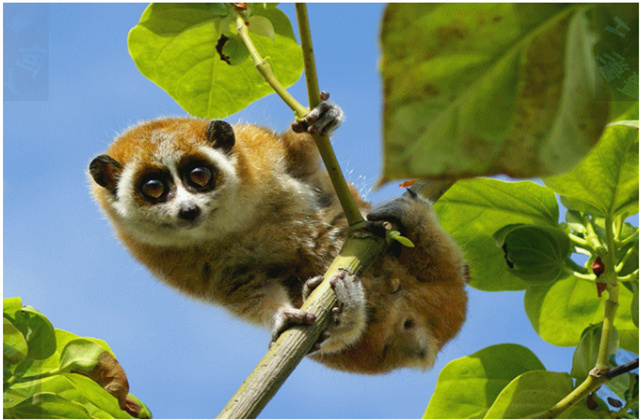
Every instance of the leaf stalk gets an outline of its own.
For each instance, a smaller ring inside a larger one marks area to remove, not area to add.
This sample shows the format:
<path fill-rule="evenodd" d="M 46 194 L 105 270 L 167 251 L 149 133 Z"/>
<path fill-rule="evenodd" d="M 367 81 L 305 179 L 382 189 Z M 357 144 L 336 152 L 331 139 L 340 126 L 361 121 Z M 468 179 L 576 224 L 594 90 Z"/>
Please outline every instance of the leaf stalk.
<path fill-rule="evenodd" d="M 242 11 L 232 7 L 231 11 L 235 16 L 238 32 L 247 48 L 258 72 L 262 75 L 265 80 L 288 106 L 292 109 L 298 118 L 302 118 L 309 113 L 309 110 L 297 101 L 280 83 L 275 76 L 269 63 L 265 60 L 261 56 L 250 37 L 249 31 L 246 20 Z"/>

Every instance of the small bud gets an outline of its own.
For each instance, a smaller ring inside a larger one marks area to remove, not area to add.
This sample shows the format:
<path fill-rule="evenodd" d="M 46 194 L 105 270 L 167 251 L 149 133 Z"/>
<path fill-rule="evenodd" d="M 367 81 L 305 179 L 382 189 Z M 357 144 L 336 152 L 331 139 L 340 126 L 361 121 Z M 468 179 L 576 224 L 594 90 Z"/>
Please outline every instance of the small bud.
<path fill-rule="evenodd" d="M 606 283 L 596 282 L 598 297 L 601 298 L 602 296 L 602 292 L 606 290 L 607 286 L 607 284 Z"/>
<path fill-rule="evenodd" d="M 593 273 L 598 277 L 605 271 L 605 267 L 600 257 L 597 257 L 593 263 L 592 266 Z"/>
<path fill-rule="evenodd" d="M 616 399 L 609 397 L 607 399 L 608 404 L 615 408 L 619 408 L 622 407 L 622 402 Z"/>

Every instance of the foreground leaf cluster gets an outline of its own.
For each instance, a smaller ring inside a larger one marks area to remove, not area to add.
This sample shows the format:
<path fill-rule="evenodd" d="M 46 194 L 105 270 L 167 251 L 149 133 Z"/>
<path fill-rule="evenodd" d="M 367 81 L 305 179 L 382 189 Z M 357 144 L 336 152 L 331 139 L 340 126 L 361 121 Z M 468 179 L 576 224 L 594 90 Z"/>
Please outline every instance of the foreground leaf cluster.
<path fill-rule="evenodd" d="M 105 342 L 94 338 L 79 337 L 64 330 L 54 329 L 49 320 L 31 306 L 22 307 L 21 299 L 16 297 L 3 299 L 3 418 L 151 418 L 151 413 L 139 400 L 129 393 L 129 386 L 124 371 Z"/>
<path fill-rule="evenodd" d="M 599 143 L 575 169 L 563 175 L 543 179 L 545 186 L 530 181 L 510 182 L 480 178 L 457 182 L 434 206 L 444 228 L 452 234 L 464 250 L 470 265 L 471 286 L 488 291 L 525 290 L 525 310 L 534 329 L 547 342 L 560 346 L 577 346 L 570 374 L 547 372 L 526 348 L 510 344 L 494 346 L 451 363 L 441 372 L 436 390 L 425 414 L 425 418 L 514 418 L 539 416 L 573 390 L 574 386 L 582 382 L 595 365 L 600 342 L 606 297 L 600 271 L 594 269 L 596 259 L 615 254 L 615 267 L 606 267 L 618 282 L 618 307 L 608 348 L 610 356 L 614 356 L 618 348 L 638 354 L 638 229 L 624 220 L 638 212 L 638 129 L 613 124 L 606 129 Z M 611 387 L 628 410 L 637 410 L 637 394 L 633 403 L 633 388 L 638 375 L 624 374 Z M 564 415 L 573 418 L 596 418 L 610 413 L 607 404 L 592 398 L 594 408 L 588 409 L 585 400 Z M 560 221 L 556 193 L 567 209 L 564 222 Z M 614 367 L 616 358 L 610 357 L 610 367 Z M 637 108 L 630 111 L 637 118 Z M 479 385 L 469 385 L 470 378 Z"/>

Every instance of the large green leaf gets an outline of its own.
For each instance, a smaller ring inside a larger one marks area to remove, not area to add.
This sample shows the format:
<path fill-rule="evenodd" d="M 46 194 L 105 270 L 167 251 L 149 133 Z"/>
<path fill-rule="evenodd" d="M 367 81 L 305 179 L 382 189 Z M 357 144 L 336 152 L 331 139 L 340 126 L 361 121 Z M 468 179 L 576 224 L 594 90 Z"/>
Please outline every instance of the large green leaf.
<path fill-rule="evenodd" d="M 485 348 L 471 355 L 450 362 L 440 372 L 434 393 L 424 414 L 424 418 L 482 418 L 505 386 L 515 378 L 526 371 L 535 370 L 543 370 L 544 367 L 537 357 L 527 348 L 516 344 L 500 344 Z"/>
<path fill-rule="evenodd" d="M 638 213 L 639 188 L 638 173 L 638 130 L 625 126 L 615 125 L 607 128 L 598 144 L 580 164 L 570 172 L 559 176 L 545 178 L 544 183 L 556 192 L 566 197 L 569 205 L 578 210 L 598 216 L 617 215 L 625 213 L 632 214 Z"/>
<path fill-rule="evenodd" d="M 560 173 L 573 168 L 597 141 L 607 121 L 609 106 L 605 95 L 597 96 L 596 88 L 600 82 L 593 46 L 599 33 L 594 33 L 590 20 L 599 12 L 589 5 L 500 3 L 496 4 L 394 4 L 387 5 L 382 26 L 382 72 L 384 87 L 384 132 L 385 158 L 382 182 L 397 178 L 460 177 L 504 173 L 519 177 L 530 177 Z"/>
<path fill-rule="evenodd" d="M 505 254 L 505 262 L 512 273 L 525 281 L 534 285 L 540 285 L 557 280 L 567 275 L 565 271 L 565 262 L 570 254 L 570 240 L 567 234 L 561 229 L 545 226 L 516 224 L 507 226 L 499 230 L 494 236 L 498 245 L 502 247 Z"/>
<path fill-rule="evenodd" d="M 558 220 L 558 209 L 556 197 L 549 189 L 529 181 L 518 182 L 514 183 L 485 178 L 477 179 L 459 181 L 435 203 L 434 208 L 444 229 L 451 234 L 460 246 L 470 267 L 470 285 L 476 288 L 489 291 L 506 290 L 521 290 L 527 288 L 529 284 L 510 273 L 505 262 L 503 250 L 497 246 L 493 238 L 494 233 L 506 225 L 520 223 L 556 227 Z"/>
<path fill-rule="evenodd" d="M 199 117 L 216 118 L 224 117 L 242 109 L 252 102 L 274 91 L 264 80 L 251 60 L 243 60 L 245 56 L 227 6 L 219 4 L 193 3 L 152 3 L 145 10 L 138 24 L 130 31 L 128 41 L 130 53 L 140 71 L 170 94 L 188 113 Z M 269 20 L 272 29 L 262 20 L 251 35 L 260 54 L 269 62 L 276 77 L 285 88 L 298 81 L 303 68 L 301 50 L 295 39 L 291 25 L 286 15 L 276 8 L 256 4 L 249 6 L 252 18 L 261 17 Z M 216 46 L 225 45 L 222 52 L 217 51 Z M 223 55 L 229 56 L 231 64 L 225 61 Z"/>
<path fill-rule="evenodd" d="M 571 378 L 568 374 L 538 370 L 524 373 L 507 385 L 497 398 L 484 417 L 488 419 L 503 418 L 540 418 L 541 415 L 573 390 L 573 384 Z"/>
<path fill-rule="evenodd" d="M 584 281 L 572 276 L 547 285 L 531 287 L 525 293 L 525 310 L 534 329 L 545 341 L 558 346 L 575 346 L 579 343 L 582 331 L 590 325 L 599 323 L 603 321 L 605 296 L 599 298 L 595 283 Z M 633 295 L 626 287 L 619 287 L 619 306 L 614 323 L 620 339 L 619 347 L 637 354 L 638 350 L 638 329 L 633 322 L 630 309 Z"/>

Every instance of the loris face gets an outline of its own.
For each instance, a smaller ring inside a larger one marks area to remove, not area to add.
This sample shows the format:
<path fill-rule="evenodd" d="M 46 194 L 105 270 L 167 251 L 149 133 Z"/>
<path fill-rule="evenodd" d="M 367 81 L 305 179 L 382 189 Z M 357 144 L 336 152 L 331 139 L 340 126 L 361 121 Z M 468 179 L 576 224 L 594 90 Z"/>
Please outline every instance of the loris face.
<path fill-rule="evenodd" d="M 98 200 L 120 230 L 142 242 L 155 245 L 172 245 L 189 244 L 215 236 L 221 226 L 228 226 L 238 219 L 237 215 L 230 215 L 229 204 L 233 203 L 239 182 L 230 151 L 235 141 L 233 130 L 229 124 L 221 121 L 210 122 L 186 118 L 170 118 L 145 123 L 127 131 L 114 142 L 106 153 L 95 158 L 90 165 L 90 173 L 97 185 L 94 191 Z"/>

